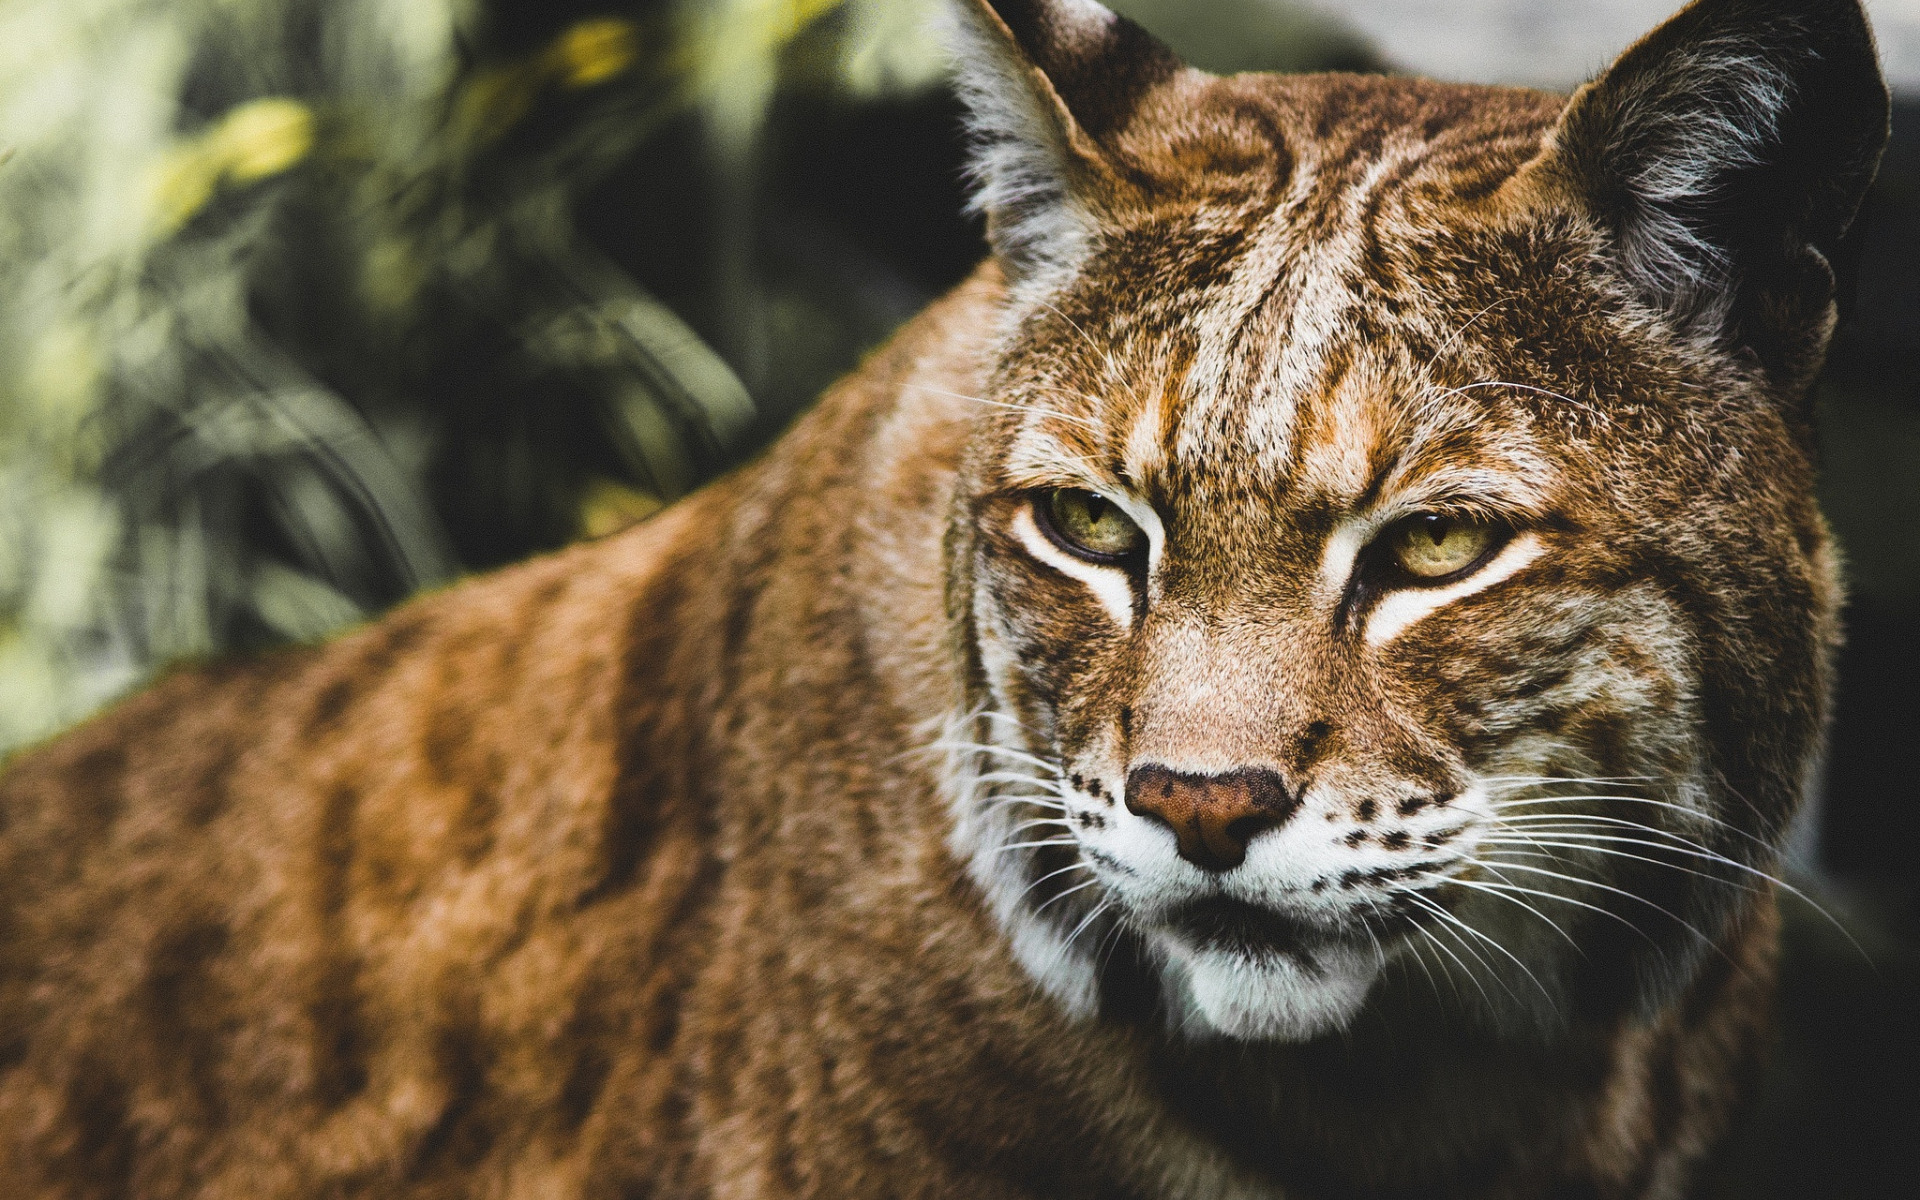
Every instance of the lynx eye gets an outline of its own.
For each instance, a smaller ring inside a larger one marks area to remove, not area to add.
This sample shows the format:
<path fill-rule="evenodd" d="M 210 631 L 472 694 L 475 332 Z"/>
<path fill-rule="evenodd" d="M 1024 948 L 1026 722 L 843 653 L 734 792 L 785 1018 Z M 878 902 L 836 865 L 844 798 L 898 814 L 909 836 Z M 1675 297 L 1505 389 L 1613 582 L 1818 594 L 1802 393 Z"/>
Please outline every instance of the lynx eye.
<path fill-rule="evenodd" d="M 1420 582 L 1435 582 L 1461 573 L 1478 564 L 1501 538 L 1502 530 L 1489 523 L 1468 518 L 1436 514 L 1422 514 L 1398 523 L 1387 535 L 1386 546 L 1395 565 L 1407 575 Z"/>
<path fill-rule="evenodd" d="M 1097 493 L 1076 489 L 1056 489 L 1036 495 L 1034 507 L 1043 529 L 1065 550 L 1087 560 L 1100 563 L 1114 563 L 1128 558 L 1145 546 L 1145 533 L 1113 503 Z"/>

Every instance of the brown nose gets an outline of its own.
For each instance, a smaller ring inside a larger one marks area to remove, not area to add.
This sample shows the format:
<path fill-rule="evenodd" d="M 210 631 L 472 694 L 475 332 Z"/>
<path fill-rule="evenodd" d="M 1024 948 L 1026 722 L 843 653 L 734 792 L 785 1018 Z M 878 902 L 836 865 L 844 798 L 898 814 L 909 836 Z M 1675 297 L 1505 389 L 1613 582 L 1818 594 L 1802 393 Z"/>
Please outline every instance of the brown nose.
<path fill-rule="evenodd" d="M 1261 768 L 1245 768 L 1217 775 L 1188 774 L 1151 764 L 1134 768 L 1127 776 L 1125 806 L 1133 813 L 1162 821 L 1176 833 L 1179 855 L 1204 870 L 1220 873 L 1243 862 L 1248 842 L 1259 832 L 1282 823 L 1298 805 L 1276 772 Z"/>

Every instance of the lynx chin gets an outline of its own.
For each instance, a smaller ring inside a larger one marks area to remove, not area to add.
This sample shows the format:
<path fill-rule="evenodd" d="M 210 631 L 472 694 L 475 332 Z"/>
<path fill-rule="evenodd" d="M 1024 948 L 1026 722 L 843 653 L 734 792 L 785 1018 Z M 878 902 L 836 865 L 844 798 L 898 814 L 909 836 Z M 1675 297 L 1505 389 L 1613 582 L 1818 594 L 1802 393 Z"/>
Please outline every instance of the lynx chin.
<path fill-rule="evenodd" d="M 1839 598 L 1835 557 L 1814 499 L 1807 394 L 1834 325 L 1833 254 L 1878 163 L 1889 105 L 1857 0 L 1696 0 L 1571 97 L 1380 76 L 1207 76 L 1092 0 L 962 0 L 952 38 L 993 257 L 833 390 L 765 456 L 640 527 L 423 598 L 330 644 L 176 673 L 0 775 L 0 1195 L 23 1197 L 1666 1197 L 1683 1196 L 1728 1129 L 1766 1032 L 1776 939 L 1776 855 L 1822 737 Z"/>

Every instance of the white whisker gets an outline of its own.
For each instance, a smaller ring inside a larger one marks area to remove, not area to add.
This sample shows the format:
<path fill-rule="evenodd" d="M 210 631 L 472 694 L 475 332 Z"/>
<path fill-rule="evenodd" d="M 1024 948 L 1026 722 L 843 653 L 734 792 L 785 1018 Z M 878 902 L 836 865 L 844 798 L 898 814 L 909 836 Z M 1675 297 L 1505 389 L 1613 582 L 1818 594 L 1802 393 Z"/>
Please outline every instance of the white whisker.
<path fill-rule="evenodd" d="M 1033 910 L 1035 916 L 1054 904 L 1067 897 L 1087 888 L 1099 884 L 1100 880 L 1096 877 L 1066 889 L 1051 898 Z"/>
<path fill-rule="evenodd" d="M 1436 1000 L 1443 1002 L 1433 970 L 1422 951 L 1424 947 L 1418 942 L 1409 943 L 1409 948 L 1428 979 Z M 1432 940 L 1432 934 L 1422 927 L 1417 925 L 1413 928 L 1428 940 Z M 1459 1000 L 1458 988 L 1449 975 L 1449 984 L 1455 995 L 1456 1004 Z"/>
<path fill-rule="evenodd" d="M 1495 810 L 1522 807 L 1535 804 L 1553 804 L 1577 802 L 1614 802 L 1642 804 L 1680 813 L 1694 819 L 1725 824 L 1720 818 L 1702 810 L 1650 797 L 1612 793 L 1590 793 L 1570 794 L 1557 793 L 1541 795 L 1516 797 L 1491 801 L 1488 806 Z"/>
<path fill-rule="evenodd" d="M 1057 826 L 1063 828 L 1072 828 L 1071 822 L 1065 819 L 1048 817 L 1032 819 L 1015 826 L 1007 831 L 1008 836 L 1015 835 L 1029 829 L 1044 826 Z"/>
<path fill-rule="evenodd" d="M 1532 905 L 1515 896 L 1495 891 L 1490 891 L 1486 893 L 1521 908 L 1550 927 L 1578 953 L 1585 958 L 1584 948 L 1562 927 L 1550 917 Z M 1448 881 L 1471 889 L 1476 881 L 1455 878 Z"/>
<path fill-rule="evenodd" d="M 1412 891 L 1402 893 L 1409 896 L 1413 901 L 1448 923 L 1486 942 L 1512 962 L 1525 974 L 1551 1003 L 1554 999 L 1553 995 L 1538 979 L 1526 964 L 1496 939 L 1483 931 L 1475 928 L 1430 898 Z"/>
<path fill-rule="evenodd" d="M 1491 837 L 1482 839 L 1482 844 L 1532 847 L 1553 861 L 1565 862 L 1561 857 L 1547 852 L 1551 849 L 1566 849 L 1620 857 L 1663 867 L 1745 890 L 1750 890 L 1752 886 L 1744 881 L 1730 879 L 1694 868 L 1620 850 L 1578 842 L 1540 840 L 1528 837 L 1510 839 Z M 1670 849 L 1680 853 L 1688 852 L 1678 847 L 1667 847 L 1645 842 L 1634 842 L 1651 848 Z"/>
<path fill-rule="evenodd" d="M 1022 784 L 1042 789 L 1050 795 L 1062 795 L 1064 790 L 1062 783 L 1058 778 L 1039 774 L 1030 765 L 1017 763 L 1010 764 L 991 763 L 982 765 L 993 769 L 969 772 L 967 777 L 980 784 Z"/>
<path fill-rule="evenodd" d="M 1472 391 L 1488 388 L 1510 388 L 1560 400 L 1585 411 L 1605 424 L 1611 425 L 1611 421 L 1603 411 L 1587 403 L 1553 390 L 1529 384 L 1497 380 L 1487 380 L 1442 390 L 1429 398 L 1434 403 Z"/>
<path fill-rule="evenodd" d="M 1467 978 L 1481 994 L 1490 1009 L 1496 1008 L 1489 994 L 1466 963 L 1445 943 L 1439 940 L 1432 931 L 1421 925 L 1415 924 L 1415 928 L 1425 934 L 1435 947 L 1442 951 L 1458 965 Z M 1456 986 L 1456 999 L 1458 999 L 1458 991 Z"/>
<path fill-rule="evenodd" d="M 1055 846 L 1072 846 L 1078 844 L 1077 839 L 1071 838 L 1060 838 L 1056 839 L 1022 842 L 994 847 L 991 853 L 997 855 L 1017 850 Z"/>
<path fill-rule="evenodd" d="M 1051 302 L 1042 300 L 1041 304 L 1063 320 L 1083 339 L 1091 350 L 1102 356 L 1109 374 L 1123 387 L 1136 405 L 1140 405 L 1141 399 L 1128 380 L 1125 372 L 1121 370 L 1110 346 L 1101 344 L 1089 335 L 1082 325 Z"/>
<path fill-rule="evenodd" d="M 1105 898 L 1091 911 L 1082 920 L 1065 939 L 1065 945 L 1071 947 L 1081 933 L 1097 918 L 1111 907 L 1114 901 L 1110 896 Z"/>
<path fill-rule="evenodd" d="M 996 408 L 1027 414 L 1053 418 L 1094 429 L 1103 429 L 1102 422 L 1032 405 L 1013 403 L 968 395 L 920 384 L 906 383 L 904 387 Z"/>
<path fill-rule="evenodd" d="M 1499 810 L 1524 809 L 1532 805 L 1571 802 L 1617 802 L 1641 804 L 1675 812 L 1738 837 L 1759 848 L 1770 858 L 1779 852 L 1773 844 L 1713 815 L 1683 806 L 1642 797 L 1607 795 L 1544 797 L 1497 802 L 1490 807 Z M 1645 823 L 1607 814 L 1584 812 L 1567 813 L 1550 811 L 1537 813 L 1500 811 L 1496 815 L 1496 823 L 1510 827 L 1538 820 L 1586 821 L 1617 824 L 1667 838 L 1709 855 L 1716 852 L 1675 832 Z M 1812 904 L 1811 900 L 1794 889 L 1794 893 Z M 1792 886 L 1775 879 L 1783 888 Z M 1731 865 L 1738 860 L 1726 859 Z"/>
<path fill-rule="evenodd" d="M 988 708 L 981 708 L 970 714 L 969 719 L 978 719 L 999 720 L 1010 724 L 1023 732 L 1031 733 L 1032 731 L 1026 724 L 1011 714 Z"/>
<path fill-rule="evenodd" d="M 1430 913 L 1442 919 L 1442 927 L 1452 939 L 1478 961 L 1511 998 L 1517 1002 L 1518 998 L 1500 977 L 1494 965 L 1469 942 L 1465 941 L 1454 926 L 1484 938 L 1485 934 L 1466 926 L 1438 905 L 1424 897 L 1413 895 L 1412 899 Z"/>
<path fill-rule="evenodd" d="M 1466 321 L 1457 327 L 1435 350 L 1422 369 L 1423 374 L 1434 365 L 1445 351 L 1475 323 L 1494 309 L 1507 301 L 1510 297 L 1502 296 L 1477 311 Z"/>
<path fill-rule="evenodd" d="M 1083 861 L 1077 861 L 1067 866 L 1053 870 L 1033 881 L 1020 894 L 1020 898 L 1024 898 L 1028 893 L 1048 880 L 1075 870 L 1092 870 L 1091 865 Z"/>
<path fill-rule="evenodd" d="M 1524 822 L 1528 829 L 1512 829 L 1523 834 L 1530 830 L 1588 841 L 1614 842 L 1673 852 L 1724 865 L 1772 884 L 1805 903 L 1843 935 L 1864 957 L 1868 957 L 1864 948 L 1835 916 L 1803 890 L 1779 876 L 1726 855 L 1665 829 L 1623 819 L 1595 814 L 1538 814 L 1500 817 L 1495 827 L 1508 828 Z M 1666 840 L 1658 842 L 1584 832 L 1584 827 L 1591 823 L 1609 830 L 1623 828 L 1638 830 Z M 1717 880 L 1721 877 L 1672 864 L 1661 864 Z M 1750 837 L 1770 854 L 1778 853 L 1767 842 Z M 1730 827 L 1735 834 L 1744 832 Z"/>
<path fill-rule="evenodd" d="M 1049 811 L 1063 813 L 1068 811 L 1065 805 L 1049 800 L 1045 797 L 1022 795 L 1004 795 L 994 794 L 997 798 L 975 810 L 982 816 L 990 815 L 1004 808 L 1020 805 L 1026 805 Z"/>
<path fill-rule="evenodd" d="M 1452 882 L 1460 886 L 1494 894 L 1515 893 L 1560 901 L 1607 917 L 1632 929 L 1651 945 L 1658 947 L 1658 943 L 1643 930 L 1621 915 L 1603 907 L 1558 893 L 1525 887 L 1508 882 L 1496 883 L 1485 880 L 1469 880 L 1455 878 Z M 1541 919 L 1560 928 L 1538 910 L 1523 902 L 1515 901 Z M 1571 937 L 1561 930 L 1562 936 L 1572 941 Z"/>
<path fill-rule="evenodd" d="M 1055 764 L 1028 752 L 989 743 L 943 741 L 934 743 L 936 747 L 952 751 L 997 755 L 1039 767 L 1050 772 L 1056 776 L 1060 775 L 1060 768 Z"/>
<path fill-rule="evenodd" d="M 1658 783 L 1659 779 L 1653 776 L 1625 776 L 1605 777 L 1507 775 L 1503 776 L 1487 776 L 1480 779 L 1481 784 L 1501 784 L 1510 787 L 1545 785 L 1595 785 L 1641 783 Z"/>
<path fill-rule="evenodd" d="M 1586 886 L 1614 894 L 1651 908 L 1680 925 L 1732 963 L 1733 959 L 1722 950 L 1714 940 L 1685 919 L 1662 906 L 1635 893 L 1597 880 L 1583 878 L 1505 859 L 1494 859 L 1500 868 L 1517 870 L 1556 879 L 1579 886 Z"/>

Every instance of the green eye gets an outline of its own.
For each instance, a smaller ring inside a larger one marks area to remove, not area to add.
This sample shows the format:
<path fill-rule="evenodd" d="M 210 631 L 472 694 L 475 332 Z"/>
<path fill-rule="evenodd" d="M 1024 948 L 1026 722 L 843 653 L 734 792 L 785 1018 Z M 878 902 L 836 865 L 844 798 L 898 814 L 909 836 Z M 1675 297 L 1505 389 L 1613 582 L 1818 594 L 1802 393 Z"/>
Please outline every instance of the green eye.
<path fill-rule="evenodd" d="M 1091 561 L 1109 563 L 1129 557 L 1145 545 L 1146 537 L 1142 530 L 1113 503 L 1097 493 L 1075 489 L 1058 489 L 1036 496 L 1035 509 L 1042 524 L 1065 549 Z"/>
<path fill-rule="evenodd" d="M 1409 576 L 1422 581 L 1433 581 L 1458 573 L 1477 563 L 1498 540 L 1499 530 L 1491 523 L 1437 514 L 1423 514 L 1402 522 L 1388 533 L 1387 546 L 1396 565 Z"/>

